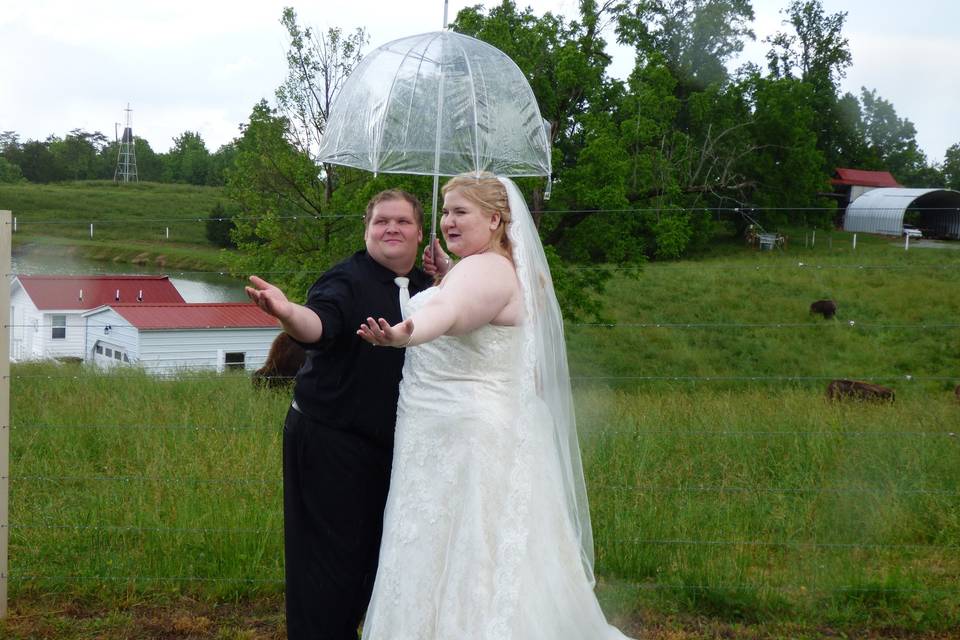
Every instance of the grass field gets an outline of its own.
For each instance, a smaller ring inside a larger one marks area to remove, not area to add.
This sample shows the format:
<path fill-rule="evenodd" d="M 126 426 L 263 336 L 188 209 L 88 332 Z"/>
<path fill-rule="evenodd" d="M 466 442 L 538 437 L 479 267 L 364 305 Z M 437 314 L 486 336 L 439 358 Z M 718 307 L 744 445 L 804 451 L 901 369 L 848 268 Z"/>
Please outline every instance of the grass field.
<path fill-rule="evenodd" d="M 636 636 L 663 638 L 955 638 L 960 624 L 960 404 L 952 393 L 960 378 L 960 252 L 913 248 L 908 252 L 888 239 L 859 237 L 856 253 L 845 233 L 804 249 L 800 229 L 787 252 L 760 253 L 727 244 L 701 260 L 650 264 L 637 272 L 621 271 L 607 293 L 614 327 L 569 326 L 568 342 L 597 549 L 598 593 L 609 616 Z M 163 381 L 136 374 L 104 375 L 66 364 L 15 364 L 12 384 L 10 560 L 12 616 L 0 629 L 9 637 L 282 638 L 282 551 L 279 466 L 280 426 L 289 398 L 281 393 L 253 393 L 244 375 L 191 375 Z M 828 379 L 845 375 L 891 385 L 898 395 L 893 404 L 829 403 L 823 396 Z M 808 303 L 824 296 L 839 301 L 839 318 L 829 321 L 808 316 Z"/>
<path fill-rule="evenodd" d="M 144 183 L 120 185 L 109 181 L 87 181 L 44 185 L 38 184 L 0 184 L 0 209 L 12 211 L 17 223 L 13 251 L 28 251 L 36 255 L 74 255 L 88 259 L 149 265 L 168 268 L 217 270 L 221 268 L 220 250 L 207 241 L 204 222 L 217 202 L 226 203 L 221 188 L 174 184 Z M 93 238 L 89 233 L 93 223 Z"/>

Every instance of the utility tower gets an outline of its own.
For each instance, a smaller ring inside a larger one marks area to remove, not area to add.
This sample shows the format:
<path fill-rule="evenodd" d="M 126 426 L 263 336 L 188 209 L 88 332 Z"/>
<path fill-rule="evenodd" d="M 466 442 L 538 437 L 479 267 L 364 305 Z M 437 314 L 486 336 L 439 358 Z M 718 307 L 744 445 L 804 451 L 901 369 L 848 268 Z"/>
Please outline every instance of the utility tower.
<path fill-rule="evenodd" d="M 115 172 L 114 182 L 138 182 L 138 177 L 136 164 L 134 139 L 132 131 L 132 123 L 131 110 L 128 103 L 126 110 L 126 124 L 122 138 L 119 142 L 118 160 Z"/>

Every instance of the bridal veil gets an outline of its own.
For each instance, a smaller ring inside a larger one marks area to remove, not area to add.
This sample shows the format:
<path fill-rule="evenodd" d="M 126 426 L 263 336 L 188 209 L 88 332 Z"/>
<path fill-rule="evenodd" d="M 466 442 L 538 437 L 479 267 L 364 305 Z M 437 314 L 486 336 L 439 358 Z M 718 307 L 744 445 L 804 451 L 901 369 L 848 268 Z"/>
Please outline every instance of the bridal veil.
<path fill-rule="evenodd" d="M 546 404 L 553 421 L 553 445 L 562 475 L 562 489 L 568 517 L 579 542 L 581 559 L 588 581 L 594 583 L 593 565 L 594 561 L 592 530 L 576 425 L 564 336 L 563 321 L 547 260 L 538 232 L 524 198 L 515 183 L 507 178 L 499 177 L 506 190 L 512 219 L 508 229 L 508 236 L 512 244 L 513 257 L 525 304 L 523 347 L 523 364 L 530 369 L 527 393 L 534 393 Z"/>

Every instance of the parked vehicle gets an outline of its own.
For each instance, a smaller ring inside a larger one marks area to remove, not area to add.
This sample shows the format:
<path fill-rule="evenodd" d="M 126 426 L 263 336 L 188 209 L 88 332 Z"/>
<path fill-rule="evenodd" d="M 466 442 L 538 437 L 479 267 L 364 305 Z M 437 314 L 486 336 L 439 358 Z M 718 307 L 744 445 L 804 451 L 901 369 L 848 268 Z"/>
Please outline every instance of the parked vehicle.
<path fill-rule="evenodd" d="M 923 234 L 921 230 L 911 225 L 906 225 L 906 223 L 903 227 L 903 236 L 909 236 L 910 238 L 919 239 L 923 237 Z"/>

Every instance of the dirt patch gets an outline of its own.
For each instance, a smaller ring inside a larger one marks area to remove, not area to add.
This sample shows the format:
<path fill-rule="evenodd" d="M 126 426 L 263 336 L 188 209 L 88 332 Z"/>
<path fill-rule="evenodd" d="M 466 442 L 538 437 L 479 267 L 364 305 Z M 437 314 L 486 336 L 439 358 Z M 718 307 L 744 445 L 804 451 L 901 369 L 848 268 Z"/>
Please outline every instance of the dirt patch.
<path fill-rule="evenodd" d="M 93 640 L 123 638 L 127 640 L 197 640 L 233 638 L 240 640 L 283 640 L 286 636 L 283 599 L 279 594 L 228 602 L 214 602 L 175 595 L 164 601 L 160 595 L 148 601 L 131 598 L 112 604 L 74 599 L 58 601 L 56 595 L 15 598 L 6 621 L 0 621 L 0 637 L 11 640 L 43 638 L 54 640 Z M 770 640 L 786 638 L 793 640 L 837 640 L 855 637 L 867 640 L 946 640 L 957 637 L 954 632 L 925 633 L 896 628 L 835 629 L 821 626 L 810 626 L 789 622 L 749 624 L 728 622 L 701 616 L 670 615 L 649 611 L 614 618 L 610 621 L 630 637 L 647 640 Z"/>

